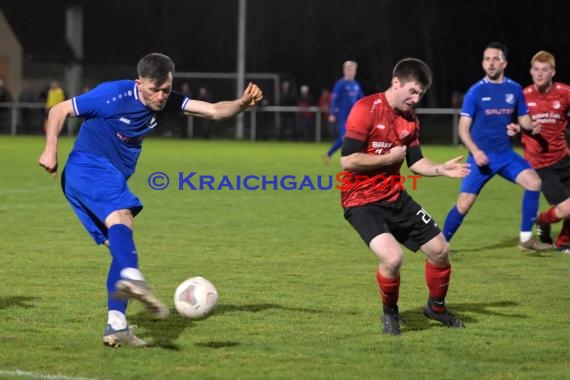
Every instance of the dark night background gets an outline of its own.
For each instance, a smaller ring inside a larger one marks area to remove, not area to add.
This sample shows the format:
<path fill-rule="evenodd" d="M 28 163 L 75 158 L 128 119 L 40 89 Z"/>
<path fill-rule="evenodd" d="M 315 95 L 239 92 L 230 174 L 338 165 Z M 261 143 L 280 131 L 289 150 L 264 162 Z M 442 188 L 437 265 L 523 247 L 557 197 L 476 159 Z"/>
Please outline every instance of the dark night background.
<path fill-rule="evenodd" d="M 357 78 L 363 85 L 366 93 L 383 90 L 388 84 L 391 70 L 395 62 L 406 55 L 424 59 L 433 69 L 435 82 L 426 99 L 426 106 L 448 107 L 453 90 L 464 91 L 483 75 L 480 63 L 484 45 L 497 39 L 509 47 L 507 75 L 525 85 L 531 81 L 528 72 L 530 57 L 541 48 L 551 51 L 557 58 L 557 79 L 566 82 L 570 80 L 570 28 L 567 23 L 570 12 L 570 1 L 543 1 L 371 0 L 286 0 L 247 0 L 246 72 L 278 73 L 293 80 L 297 87 L 306 82 L 316 97 L 322 87 L 330 87 L 341 74 L 341 63 L 348 59 L 357 60 L 360 66 Z M 0 0 L 0 7 L 23 45 L 25 62 L 69 62 L 74 59 L 64 40 L 66 5 L 81 4 L 84 9 L 84 63 L 134 65 L 141 56 L 151 51 L 158 51 L 171 55 L 177 66 L 177 71 L 234 72 L 236 67 L 238 0 L 180 1 L 117 0 L 113 1 L 63 0 Z"/>

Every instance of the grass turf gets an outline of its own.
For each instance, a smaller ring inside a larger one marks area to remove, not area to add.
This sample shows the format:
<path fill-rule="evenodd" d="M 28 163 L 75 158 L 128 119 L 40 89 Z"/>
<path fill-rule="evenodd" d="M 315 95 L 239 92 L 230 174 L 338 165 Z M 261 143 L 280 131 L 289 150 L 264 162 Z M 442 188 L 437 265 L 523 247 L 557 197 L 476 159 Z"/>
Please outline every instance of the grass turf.
<path fill-rule="evenodd" d="M 516 247 L 520 217 L 521 189 L 498 178 L 489 183 L 452 243 L 453 276 L 447 304 L 466 323 L 466 330 L 450 330 L 424 318 L 420 313 L 427 296 L 421 254 L 406 253 L 402 276 L 400 309 L 406 322 L 401 338 L 381 335 L 379 298 L 374 276 L 376 260 L 342 216 L 337 190 L 188 190 L 176 190 L 177 173 L 220 176 L 253 175 L 333 176 L 341 169 L 335 164 L 325 167 L 320 159 L 326 145 L 147 139 L 136 175 L 129 181 L 131 190 L 141 198 L 146 208 L 136 219 L 135 235 L 142 269 L 158 295 L 171 305 L 174 289 L 183 279 L 200 274 L 214 282 L 220 294 L 218 309 L 207 321 L 190 322 L 174 314 L 165 321 L 152 321 L 137 303 L 129 305 L 129 323 L 138 325 L 138 335 L 154 343 L 152 349 L 110 349 L 100 344 L 106 317 L 105 284 L 109 255 L 105 249 L 94 245 L 67 204 L 59 188 L 59 182 L 50 178 L 36 163 L 44 141 L 38 137 L 0 137 L 0 246 L 2 254 L 0 302 L 0 378 L 51 378 L 144 379 L 279 379 L 422 378 L 455 379 L 567 378 L 570 371 L 568 317 L 570 307 L 567 275 L 570 257 L 554 253 L 521 253 Z M 412 194 L 441 225 L 458 192 L 459 180 L 423 177 Z M 424 146 L 424 155 L 440 161 L 465 153 L 460 147 Z M 171 185 L 162 192 L 150 189 L 147 177 L 158 170 L 170 176 Z M 62 165 L 72 141 L 63 138 L 60 149 Z"/>

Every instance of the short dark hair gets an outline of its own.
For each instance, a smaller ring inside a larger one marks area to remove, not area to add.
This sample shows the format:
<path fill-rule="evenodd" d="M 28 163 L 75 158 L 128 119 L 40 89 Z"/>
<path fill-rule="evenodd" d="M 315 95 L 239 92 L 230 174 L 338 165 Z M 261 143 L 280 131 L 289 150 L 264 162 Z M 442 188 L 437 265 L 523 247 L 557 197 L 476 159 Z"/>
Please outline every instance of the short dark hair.
<path fill-rule="evenodd" d="M 496 41 L 495 41 L 488 44 L 485 49 L 496 49 L 501 51 L 502 52 L 505 59 L 506 60 L 507 59 L 508 49 L 505 45 L 500 42 Z"/>
<path fill-rule="evenodd" d="M 141 78 L 147 78 L 158 81 L 160 83 L 164 83 L 167 79 L 169 73 L 174 74 L 175 67 L 173 61 L 166 55 L 159 53 L 150 53 L 145 56 L 138 62 L 137 67 L 138 76 Z"/>
<path fill-rule="evenodd" d="M 393 77 L 397 77 L 401 82 L 416 81 L 426 89 L 430 87 L 432 83 L 432 75 L 431 70 L 425 62 L 416 58 L 405 58 L 397 62 L 393 70 Z"/>

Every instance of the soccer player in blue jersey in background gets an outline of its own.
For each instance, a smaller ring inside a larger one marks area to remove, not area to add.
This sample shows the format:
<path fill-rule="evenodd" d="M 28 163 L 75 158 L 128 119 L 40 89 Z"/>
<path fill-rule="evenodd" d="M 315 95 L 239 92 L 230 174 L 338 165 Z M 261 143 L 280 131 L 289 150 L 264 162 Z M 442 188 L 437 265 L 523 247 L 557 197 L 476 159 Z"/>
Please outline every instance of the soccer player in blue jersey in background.
<path fill-rule="evenodd" d="M 365 95 L 364 94 L 359 83 L 355 80 L 358 64 L 354 61 L 346 61 L 343 65 L 343 78 L 339 79 L 335 84 L 331 96 L 331 100 L 329 118 L 329 123 L 336 123 L 337 137 L 330 148 L 323 157 L 325 163 L 329 163 L 333 154 L 342 147 L 343 138 L 345 133 L 345 125 L 349 114 L 354 104 Z"/>
<path fill-rule="evenodd" d="M 134 335 L 126 319 L 127 302 L 129 298 L 139 299 L 156 318 L 167 318 L 169 309 L 156 297 L 148 286 L 138 266 L 138 257 L 133 238 L 133 219 L 143 208 L 141 201 L 128 189 L 127 181 L 134 173 L 144 137 L 156 128 L 162 114 L 169 112 L 179 112 L 212 119 L 230 118 L 262 100 L 262 92 L 258 86 L 250 83 L 240 99 L 212 103 L 190 99 L 182 94 L 172 91 L 174 64 L 170 58 L 160 53 L 151 53 L 142 58 L 137 64 L 138 78 L 134 80 L 122 80 L 103 83 L 90 91 L 58 104 L 51 109 L 46 124 L 46 144 L 38 163 L 55 176 L 58 168 L 57 149 L 59 135 L 68 116 L 76 116 L 85 118 L 62 174 L 62 187 L 65 195 L 78 217 L 97 244 L 104 244 L 109 248 L 112 258 L 107 280 L 108 300 L 108 320 L 103 339 L 104 344 L 112 346 L 128 345 L 137 346 L 147 346 L 146 342 Z"/>
<path fill-rule="evenodd" d="M 504 76 L 504 70 L 507 65 L 507 48 L 499 42 L 492 42 L 484 49 L 482 66 L 486 76 L 471 87 L 464 98 L 459 124 L 459 135 L 469 152 L 468 161 L 471 165 L 471 173 L 461 181 L 460 194 L 455 206 L 450 210 L 445 221 L 443 232 L 446 239 L 450 241 L 474 203 L 485 184 L 496 175 L 518 184 L 524 188 L 519 245 L 520 250 L 544 251 L 552 247 L 532 238 L 532 230 L 539 206 L 539 199 L 541 183 L 540 179 L 529 163 L 513 150 L 510 138 L 507 133 L 507 126 L 516 118 L 521 127 L 536 133 L 540 133 L 540 126 L 533 123 L 529 116 L 520 84 Z"/>

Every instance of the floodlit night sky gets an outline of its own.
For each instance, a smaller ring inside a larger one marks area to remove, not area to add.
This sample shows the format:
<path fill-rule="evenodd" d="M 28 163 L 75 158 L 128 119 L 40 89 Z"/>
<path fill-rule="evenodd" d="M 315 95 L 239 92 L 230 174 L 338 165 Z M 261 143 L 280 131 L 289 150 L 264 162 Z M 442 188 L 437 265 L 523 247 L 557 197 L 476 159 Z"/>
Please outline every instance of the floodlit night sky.
<path fill-rule="evenodd" d="M 330 87 L 341 74 L 341 63 L 350 58 L 360 63 L 358 78 L 367 93 L 383 90 L 387 86 L 393 64 L 404 56 L 413 56 L 423 59 L 433 68 L 435 84 L 428 94 L 430 105 L 448 106 L 451 93 L 456 90 L 464 91 L 484 75 L 481 66 L 482 50 L 487 43 L 498 39 L 510 48 L 506 74 L 524 86 L 530 83 L 529 60 L 536 51 L 543 49 L 551 51 L 557 58 L 557 80 L 570 82 L 570 28 L 568 24 L 570 1 L 534 0 L 530 5 L 522 1 L 390 0 L 248 0 L 247 13 L 246 71 L 280 73 L 298 86 L 308 83 L 316 97 L 321 87 Z M 141 56 L 151 51 L 160 51 L 173 57 L 179 71 L 231 72 L 236 70 L 238 0 L 170 0 L 160 1 L 140 0 L 100 1 L 80 0 L 0 0 L 0 7 L 24 46 L 24 53 L 28 62 L 65 62 L 70 59 L 64 40 L 65 26 L 65 6 L 77 4 L 84 8 L 84 61 L 88 63 L 117 63 L 134 65 Z"/>

